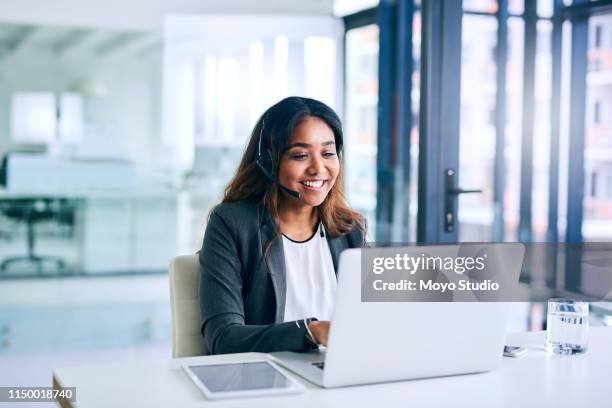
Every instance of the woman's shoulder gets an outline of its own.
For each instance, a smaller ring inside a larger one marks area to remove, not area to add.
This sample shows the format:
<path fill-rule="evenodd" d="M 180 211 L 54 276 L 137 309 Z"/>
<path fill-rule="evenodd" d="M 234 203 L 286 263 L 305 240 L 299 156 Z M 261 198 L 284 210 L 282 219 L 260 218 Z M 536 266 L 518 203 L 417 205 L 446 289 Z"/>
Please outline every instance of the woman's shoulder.
<path fill-rule="evenodd" d="M 210 218 L 215 215 L 223 219 L 224 221 L 233 223 L 242 224 L 251 221 L 257 221 L 259 217 L 259 209 L 260 207 L 256 202 L 248 200 L 240 200 L 242 201 L 224 202 L 217 205 L 212 209 Z"/>
<path fill-rule="evenodd" d="M 367 225 L 365 217 L 360 214 L 355 213 L 355 217 L 350 218 L 345 223 L 351 226 L 346 232 L 341 235 L 345 236 L 348 242 L 348 248 L 360 248 L 367 244 L 366 243 Z"/>
<path fill-rule="evenodd" d="M 350 249 L 351 248 L 361 248 L 366 244 L 366 240 L 365 231 L 360 228 L 356 226 L 346 234 Z"/>

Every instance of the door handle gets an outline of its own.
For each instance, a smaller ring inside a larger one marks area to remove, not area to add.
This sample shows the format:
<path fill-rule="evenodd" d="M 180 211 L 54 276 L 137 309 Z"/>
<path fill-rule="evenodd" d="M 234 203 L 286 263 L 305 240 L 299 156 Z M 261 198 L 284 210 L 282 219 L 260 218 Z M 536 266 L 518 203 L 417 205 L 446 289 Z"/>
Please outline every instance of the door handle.
<path fill-rule="evenodd" d="M 460 194 L 482 193 L 482 189 L 464 189 L 456 186 L 456 174 L 455 170 L 450 168 L 445 170 L 445 211 L 444 215 L 445 229 L 446 232 L 453 232 L 455 229 L 455 222 L 456 218 L 455 209 L 455 201 Z"/>
<path fill-rule="evenodd" d="M 448 191 L 447 192 L 448 194 L 455 195 L 463 194 L 476 193 L 480 193 L 483 191 L 480 189 L 469 189 L 455 188 Z"/>

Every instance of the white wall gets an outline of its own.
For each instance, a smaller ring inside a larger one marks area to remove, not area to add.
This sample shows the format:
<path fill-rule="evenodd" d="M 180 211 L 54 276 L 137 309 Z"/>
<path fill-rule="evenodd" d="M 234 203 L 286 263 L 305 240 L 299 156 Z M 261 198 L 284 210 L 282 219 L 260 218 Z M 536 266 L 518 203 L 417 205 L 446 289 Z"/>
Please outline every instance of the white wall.
<path fill-rule="evenodd" d="M 332 14 L 332 0 L 0 0 L 0 22 L 6 22 L 110 28 L 144 30 L 162 30 L 163 18 L 165 14 L 198 14 L 221 13 L 260 14 Z"/>
<path fill-rule="evenodd" d="M 63 59 L 43 50 L 26 50 L 5 61 L 3 68 L 0 72 L 0 153 L 12 149 L 13 143 L 10 138 L 10 109 L 11 97 L 15 92 L 31 90 L 58 93 L 69 91 L 79 92 L 84 98 L 85 104 L 84 118 L 85 130 L 78 148 L 88 155 L 94 154 L 102 157 L 115 155 L 131 160 L 141 168 L 150 168 L 155 161 L 160 139 L 161 81 L 161 46 L 144 55 L 132 55 L 86 59 L 81 56 Z M 103 92 L 98 95 L 90 89 L 95 85 L 103 87 Z"/>

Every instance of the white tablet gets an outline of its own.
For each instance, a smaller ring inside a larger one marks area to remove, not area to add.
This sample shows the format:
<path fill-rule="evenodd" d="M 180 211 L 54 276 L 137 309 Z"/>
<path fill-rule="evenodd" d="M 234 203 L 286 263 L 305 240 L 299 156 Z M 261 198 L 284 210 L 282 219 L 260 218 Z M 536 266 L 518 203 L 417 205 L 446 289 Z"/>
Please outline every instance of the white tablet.
<path fill-rule="evenodd" d="M 303 391 L 303 387 L 299 383 L 283 374 L 274 363 L 267 361 L 258 361 L 254 362 L 217 364 L 184 364 L 183 368 L 198 388 L 204 393 L 207 398 L 214 399 L 249 397 L 297 393 Z"/>

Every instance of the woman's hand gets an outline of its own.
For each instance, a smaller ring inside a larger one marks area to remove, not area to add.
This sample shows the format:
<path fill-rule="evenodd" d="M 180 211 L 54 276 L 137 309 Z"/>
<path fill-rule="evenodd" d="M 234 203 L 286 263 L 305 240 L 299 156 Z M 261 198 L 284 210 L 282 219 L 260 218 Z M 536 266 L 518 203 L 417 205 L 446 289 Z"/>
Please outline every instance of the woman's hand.
<path fill-rule="evenodd" d="M 330 321 L 321 321 L 318 320 L 310 322 L 308 326 L 314 338 L 315 342 L 324 346 L 327 346 L 329 330 L 330 325 Z"/>

